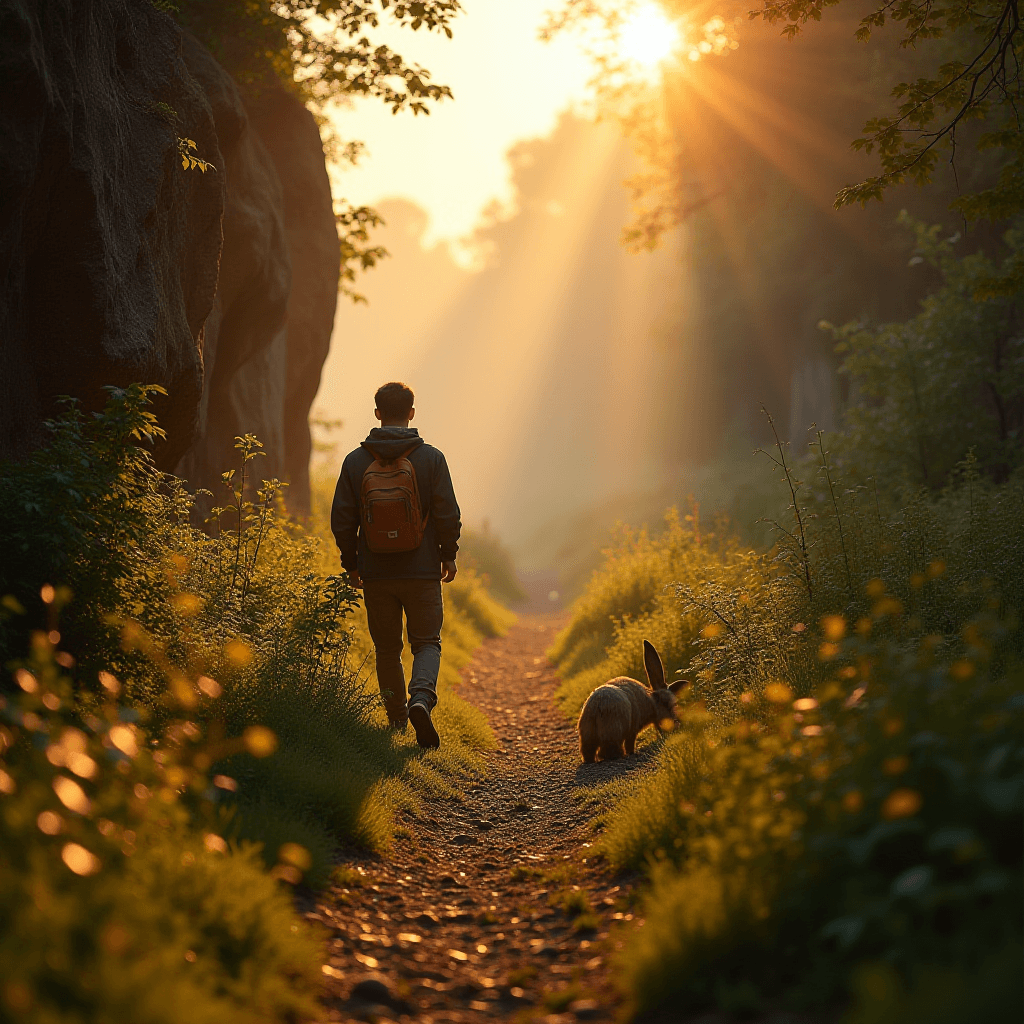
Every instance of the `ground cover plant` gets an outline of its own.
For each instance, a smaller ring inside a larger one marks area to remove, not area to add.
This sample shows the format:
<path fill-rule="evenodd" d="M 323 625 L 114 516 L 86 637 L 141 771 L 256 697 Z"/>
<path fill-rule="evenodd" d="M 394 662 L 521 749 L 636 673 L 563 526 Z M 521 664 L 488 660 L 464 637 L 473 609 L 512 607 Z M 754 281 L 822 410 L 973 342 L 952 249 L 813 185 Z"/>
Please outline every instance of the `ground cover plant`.
<path fill-rule="evenodd" d="M 211 1019 L 291 1019 L 309 1012 L 318 941 L 294 918 L 276 879 L 322 886 L 338 842 L 384 851 L 393 836 L 396 811 L 429 792 L 457 793 L 461 780 L 481 767 L 480 751 L 493 742 L 483 717 L 451 691 L 458 669 L 484 635 L 501 631 L 512 620 L 470 572 L 446 589 L 445 669 L 439 686 L 441 751 L 421 753 L 412 736 L 388 732 L 372 679 L 371 645 L 348 583 L 323 569 L 338 562 L 321 537 L 282 515 L 279 481 L 259 482 L 259 441 L 238 438 L 238 466 L 226 472 L 205 530 L 196 525 L 196 500 L 180 481 L 156 471 L 144 446 L 161 432 L 147 406 L 153 388 L 111 389 L 105 411 L 87 420 L 72 402 L 51 428 L 51 444 L 0 473 L 0 528 L 7 545 L 0 573 L 0 659 L 4 664 L 0 827 L 4 827 L 5 905 L 11 922 L 4 1005 L 27 1020 L 121 1018 L 118 1007 L 141 999 L 138 1019 L 171 1020 L 182 1005 L 147 980 L 165 956 L 175 961 L 167 986 L 189 965 L 198 1014 Z M 82 992 L 71 956 L 49 965 L 47 949 L 79 941 L 88 944 L 99 976 L 124 968 L 125 983 Z M 50 903 L 61 906 L 31 942 L 32 923 Z M 213 929 L 214 956 L 192 932 Z M 176 919 L 189 907 L 188 926 Z M 265 979 L 248 986 L 253 971 Z"/>
<path fill-rule="evenodd" d="M 844 475 L 840 481 L 828 438 L 812 431 L 809 456 L 794 456 L 782 442 L 770 452 L 791 507 L 777 523 L 778 543 L 769 551 L 752 551 L 673 513 L 661 536 L 625 535 L 617 541 L 552 651 L 564 679 L 559 697 L 573 714 L 593 687 L 617 673 L 640 676 L 640 638 L 648 636 L 663 650 L 667 671 L 681 670 L 689 681 L 678 729 L 656 750 L 650 771 L 602 794 L 600 851 L 612 864 L 651 872 L 643 925 L 626 933 L 619 978 L 633 1012 L 718 1008 L 750 1013 L 778 1006 L 843 1013 L 849 1022 L 926 1022 L 1018 1018 L 1021 1011 L 1021 899 L 1024 716 L 1021 611 L 1024 606 L 1024 481 L 1013 468 L 1015 435 L 975 456 L 972 446 L 997 419 L 980 418 L 956 432 L 961 406 L 936 401 L 926 425 L 942 442 L 945 469 L 929 490 L 886 472 L 920 422 L 896 380 L 853 412 L 851 432 L 834 440 Z M 955 281 L 913 323 L 871 334 L 850 352 L 847 369 L 855 376 L 883 375 L 867 350 L 888 351 L 901 328 L 931 355 L 913 364 L 936 393 L 953 380 L 948 324 L 934 309 L 967 300 Z M 960 351 L 990 335 L 984 308 L 954 338 Z M 871 445 L 857 438 L 870 418 L 900 421 Z"/>
<path fill-rule="evenodd" d="M 801 1007 L 840 1004 L 858 983 L 857 967 L 875 964 L 875 984 L 901 1005 L 900 978 L 911 986 L 929 971 L 944 973 L 948 1006 L 951 966 L 962 972 L 957 999 L 972 1001 L 983 991 L 1007 1012 L 1019 996 L 1021 805 L 1024 782 L 1024 707 L 1015 603 L 1019 596 L 1022 489 L 985 487 L 977 479 L 942 502 L 909 509 L 874 532 L 864 523 L 850 574 L 840 549 L 817 548 L 810 561 L 814 597 L 808 596 L 800 562 L 746 553 L 704 551 L 706 564 L 687 577 L 666 565 L 665 596 L 651 609 L 621 616 L 604 659 L 570 677 L 561 691 L 570 708 L 578 704 L 581 685 L 621 671 L 635 675 L 639 636 L 663 630 L 675 603 L 676 660 L 684 656 L 691 683 L 679 730 L 665 744 L 649 777 L 611 794 L 600 849 L 618 867 L 651 867 L 653 883 L 644 926 L 632 936 L 622 961 L 622 981 L 637 1011 L 672 1005 L 754 1010 L 779 1000 Z M 972 513 L 988 526 L 969 532 Z M 619 552 L 643 562 L 647 552 Z M 691 561 L 701 553 L 690 534 Z"/>
<path fill-rule="evenodd" d="M 174 702 L 173 716 L 154 747 L 138 724 L 136 709 L 116 700 L 112 675 L 104 697 L 83 714 L 74 679 L 45 631 L 34 635 L 31 654 L 16 667 L 17 690 L 0 696 L 0 914 L 0 1020 L 32 1022 L 130 1020 L 158 1024 L 186 1019 L 208 1022 L 296 1020 L 316 1012 L 321 937 L 295 914 L 289 891 L 265 868 L 257 848 L 228 842 L 231 819 L 223 814 L 210 781 L 210 767 L 226 743 L 209 741 L 195 725 L 194 708 Z M 304 849 L 284 847 L 277 877 L 292 877 L 308 864 Z"/>

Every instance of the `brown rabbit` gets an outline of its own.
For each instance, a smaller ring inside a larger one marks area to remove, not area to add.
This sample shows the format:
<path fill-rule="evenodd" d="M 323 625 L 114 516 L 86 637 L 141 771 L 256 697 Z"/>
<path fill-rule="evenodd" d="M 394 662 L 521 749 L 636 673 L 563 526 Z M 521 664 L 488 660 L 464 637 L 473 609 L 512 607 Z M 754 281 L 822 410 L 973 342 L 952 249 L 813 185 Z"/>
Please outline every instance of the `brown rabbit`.
<path fill-rule="evenodd" d="M 654 724 L 661 732 L 661 722 L 665 720 L 676 721 L 675 692 L 687 682 L 683 679 L 666 686 L 664 666 L 656 649 L 649 641 L 643 640 L 644 664 L 650 687 L 628 677 L 617 677 L 600 686 L 591 693 L 582 710 L 577 725 L 584 762 L 591 763 L 599 756 L 602 761 L 634 754 L 637 735 L 646 725 Z"/>

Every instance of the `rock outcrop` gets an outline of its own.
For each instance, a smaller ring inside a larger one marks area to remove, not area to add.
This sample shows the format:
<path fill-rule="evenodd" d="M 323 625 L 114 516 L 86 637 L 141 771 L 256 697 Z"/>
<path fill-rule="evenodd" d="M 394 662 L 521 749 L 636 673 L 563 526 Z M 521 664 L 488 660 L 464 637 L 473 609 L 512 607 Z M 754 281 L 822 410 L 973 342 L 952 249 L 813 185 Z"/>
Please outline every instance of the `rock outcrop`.
<path fill-rule="evenodd" d="M 175 471 L 193 486 L 211 489 L 220 503 L 220 472 L 235 465 L 234 437 L 247 433 L 255 434 L 264 445 L 265 458 L 260 459 L 255 472 L 266 478 L 284 476 L 284 441 L 282 428 L 287 367 L 286 320 L 292 273 L 285 230 L 284 203 L 280 179 L 267 151 L 253 127 L 239 91 L 232 79 L 194 38 L 185 33 L 182 43 L 183 58 L 210 101 L 223 159 L 221 173 L 227 190 L 223 224 L 224 241 L 216 299 L 206 325 L 203 348 L 205 375 L 196 440 Z"/>
<path fill-rule="evenodd" d="M 314 117 L 297 98 L 280 89 L 267 89 L 246 103 L 253 123 L 266 146 L 283 185 L 285 226 L 292 266 L 292 285 L 287 312 L 287 356 L 282 429 L 284 454 L 283 478 L 290 482 L 286 497 L 290 511 L 301 516 L 309 513 L 309 461 L 312 450 L 308 414 L 320 383 L 321 371 L 328 354 L 338 298 L 339 268 L 339 242 L 322 142 Z"/>
<path fill-rule="evenodd" d="M 173 465 L 194 440 L 203 385 L 202 330 L 217 292 L 225 192 L 222 176 L 182 170 L 177 136 L 195 140 L 197 153 L 219 167 L 223 163 L 209 101 L 179 54 L 181 33 L 172 20 L 149 5 L 118 0 L 56 0 L 35 4 L 0 1 L 0 60 L 5 88 L 0 98 L 0 335 L 0 457 L 16 457 L 44 441 L 43 421 L 57 410 L 58 395 L 74 395 L 88 408 L 103 404 L 103 386 L 138 381 L 164 384 L 171 396 L 156 409 L 170 438 L 157 453 L 162 465 Z"/>
<path fill-rule="evenodd" d="M 316 122 L 296 97 L 272 87 L 244 100 L 237 86 L 202 45 L 153 6 L 128 0 L 54 0 L 36 5 L 0 0 L 0 61 L 8 87 L 0 104 L 0 372 L 0 457 L 17 457 L 44 441 L 43 421 L 57 410 L 59 395 L 74 395 L 89 409 L 103 403 L 103 387 L 138 381 L 162 384 L 170 394 L 156 410 L 170 438 L 156 452 L 159 464 L 184 476 L 191 486 L 218 490 L 221 472 L 235 463 L 234 436 L 255 433 L 266 447 L 257 473 L 290 481 L 289 503 L 296 512 L 308 511 L 309 411 L 329 344 L 337 296 L 338 240 L 323 150 Z M 216 171 L 183 170 L 178 139 L 189 139 Z"/>

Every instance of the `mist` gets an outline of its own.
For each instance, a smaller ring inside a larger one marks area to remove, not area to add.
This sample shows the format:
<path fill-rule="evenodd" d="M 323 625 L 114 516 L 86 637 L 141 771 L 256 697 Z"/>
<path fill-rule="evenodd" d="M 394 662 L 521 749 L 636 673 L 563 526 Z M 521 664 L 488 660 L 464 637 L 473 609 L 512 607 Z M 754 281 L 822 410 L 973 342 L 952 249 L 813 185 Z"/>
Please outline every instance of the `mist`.
<path fill-rule="evenodd" d="M 478 269 L 461 267 L 446 243 L 424 248 L 427 214 L 400 198 L 379 204 L 387 226 L 378 236 L 393 256 L 361 282 L 369 304 L 341 306 L 315 409 L 326 418 L 342 418 L 335 463 L 373 426 L 373 391 L 388 379 L 405 379 L 417 393 L 415 426 L 448 457 L 466 522 L 475 526 L 487 521 L 516 552 L 522 565 L 535 565 L 529 541 L 541 528 L 621 494 L 659 490 L 666 472 L 657 438 L 665 394 L 659 378 L 658 340 L 675 334 L 678 311 L 678 255 L 673 245 L 640 257 L 625 252 L 619 239 L 629 212 L 622 184 L 632 161 L 616 130 L 566 114 L 550 137 L 519 143 L 507 154 L 515 189 L 515 211 L 489 210 L 470 242 L 483 265 Z"/>
<path fill-rule="evenodd" d="M 753 453 L 773 441 L 762 406 L 798 455 L 806 450 L 810 428 L 836 428 L 848 398 L 826 323 L 876 322 L 909 316 L 936 281 L 930 267 L 911 264 L 912 234 L 896 224 L 901 206 L 930 224 L 948 218 L 956 180 L 944 171 L 928 189 L 898 188 L 886 203 L 836 211 L 831 203 L 837 188 L 867 172 L 870 161 L 849 149 L 859 123 L 885 99 L 846 22 L 780 46 L 772 30 L 758 24 L 745 31 L 740 51 L 671 86 L 671 118 L 678 138 L 682 194 L 692 197 L 692 212 L 651 251 L 631 252 L 622 245 L 623 230 L 635 217 L 624 181 L 643 169 L 616 124 L 564 113 L 549 136 L 519 142 L 506 153 L 514 201 L 487 208 L 469 239 L 426 245 L 431 228 L 425 211 L 397 196 L 378 205 L 388 224 L 377 236 L 393 256 L 360 281 L 369 305 L 341 306 L 315 409 L 320 417 L 345 421 L 327 464 L 331 473 L 374 423 L 372 392 L 387 379 L 405 379 L 417 393 L 417 426 L 449 459 L 467 524 L 492 526 L 525 570 L 549 569 L 578 585 L 588 574 L 615 521 L 656 524 L 667 506 L 695 501 L 695 514 L 724 513 L 751 544 L 768 540 L 761 520 L 779 497 L 766 459 Z M 971 245 L 984 245 L 987 235 L 974 229 Z"/>

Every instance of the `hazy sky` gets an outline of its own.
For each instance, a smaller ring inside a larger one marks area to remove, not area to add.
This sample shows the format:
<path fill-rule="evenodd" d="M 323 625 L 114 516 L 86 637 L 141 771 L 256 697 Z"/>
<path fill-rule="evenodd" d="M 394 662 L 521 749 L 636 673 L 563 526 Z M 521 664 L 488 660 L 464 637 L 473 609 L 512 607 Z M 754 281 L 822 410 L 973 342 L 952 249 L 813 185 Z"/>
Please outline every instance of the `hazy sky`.
<path fill-rule="evenodd" d="M 408 200 L 387 200 L 380 205 L 388 226 L 377 235 L 393 256 L 359 282 L 370 304 L 340 303 L 331 350 L 314 409 L 327 418 L 343 420 L 331 469 L 375 426 L 372 393 L 386 379 L 406 379 L 417 391 L 416 427 L 448 456 L 466 522 L 476 527 L 488 519 L 528 566 L 537 552 L 529 538 L 544 525 L 616 494 L 646 491 L 660 483 L 659 448 L 650 443 L 664 405 L 656 375 L 660 343 L 675 330 L 665 316 L 674 304 L 676 268 L 670 253 L 631 255 L 619 243 L 628 203 L 621 183 L 629 169 L 628 150 L 614 126 L 563 116 L 549 135 L 513 146 L 506 163 L 514 178 L 517 214 L 486 227 L 479 236 L 489 254 L 486 269 L 471 272 L 454 263 L 448 244 L 423 245 L 426 214 Z"/>
<path fill-rule="evenodd" d="M 586 111 L 592 66 L 572 35 L 542 44 L 536 32 L 558 0 L 463 0 L 467 11 L 454 27 L 454 40 L 394 29 L 377 37 L 451 87 L 455 98 L 436 107 L 430 117 L 394 116 L 382 104 L 365 101 L 336 113 L 335 128 L 342 140 L 362 139 L 369 152 L 363 163 L 334 177 L 335 197 L 378 206 L 388 225 L 373 235 L 393 256 L 356 282 L 370 305 L 340 302 L 332 344 L 313 411 L 345 424 L 330 437 L 337 445 L 331 468 L 373 427 L 372 392 L 387 379 L 405 379 L 417 390 L 417 427 L 449 457 L 466 523 L 490 522 L 529 566 L 530 535 L 550 521 L 618 493 L 643 491 L 659 484 L 658 452 L 648 442 L 658 415 L 653 355 L 674 290 L 671 255 L 629 255 L 619 242 L 628 214 L 623 179 L 635 169 L 617 126 L 567 114 L 571 109 Z M 474 233 L 481 258 L 471 264 L 455 242 Z M 481 215 L 497 199 L 503 209 Z"/>
<path fill-rule="evenodd" d="M 619 239 L 631 213 L 623 181 L 638 169 L 617 124 L 564 114 L 575 102 L 586 103 L 591 66 L 574 36 L 543 45 L 536 34 L 554 0 L 464 0 L 468 11 L 455 27 L 455 39 L 393 30 L 380 38 L 454 89 L 455 99 L 427 118 L 398 115 L 367 101 L 336 114 L 340 137 L 364 139 L 370 152 L 362 167 L 339 174 L 334 195 L 380 206 L 389 226 L 374 236 L 394 257 L 357 281 L 370 306 L 341 305 L 314 410 L 341 421 L 332 467 L 373 425 L 372 394 L 387 379 L 405 379 L 417 390 L 417 426 L 448 455 L 467 523 L 491 522 L 526 567 L 553 566 L 599 511 L 648 498 L 656 514 L 667 494 L 730 502 L 737 487 L 715 484 L 712 461 L 760 436 L 760 403 L 769 400 L 795 435 L 808 419 L 826 423 L 833 403 L 831 377 L 803 372 L 831 356 L 816 325 L 823 318 L 840 323 L 859 315 L 876 286 L 855 287 L 854 271 L 890 276 L 882 219 L 892 213 L 832 212 L 835 189 L 870 172 L 848 143 L 874 105 L 877 73 L 852 39 L 851 25 L 835 22 L 786 43 L 775 26 L 743 24 L 739 49 L 697 61 L 687 52 L 677 69 L 672 116 L 681 125 L 686 183 L 704 204 L 659 251 L 627 254 Z M 656 23 L 635 36 L 623 55 L 655 67 L 661 30 Z M 460 259 L 454 241 L 472 234 L 478 261 Z M 495 198 L 508 206 L 481 216 Z"/>
<path fill-rule="evenodd" d="M 549 134 L 559 113 L 574 101 L 582 100 L 591 69 L 575 41 L 565 35 L 546 45 L 536 38 L 547 11 L 558 6 L 558 0 L 463 0 L 465 11 L 455 23 L 452 41 L 436 33 L 383 28 L 373 39 L 388 43 L 407 60 L 428 67 L 436 82 L 450 85 L 456 99 L 434 106 L 430 116 L 394 115 L 378 100 L 357 100 L 351 108 L 338 110 L 333 123 L 342 140 L 362 139 L 369 150 L 359 166 L 335 176 L 335 194 L 357 204 L 372 204 L 389 197 L 408 197 L 428 213 L 427 245 L 439 238 L 458 238 L 472 230 L 482 209 L 494 198 L 506 203 L 512 198 L 505 153 L 515 141 Z"/>

